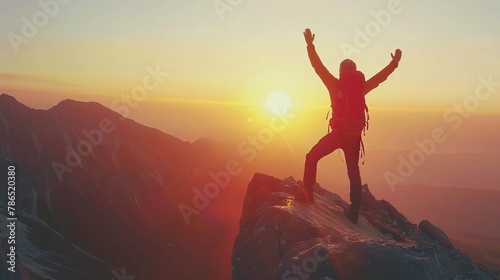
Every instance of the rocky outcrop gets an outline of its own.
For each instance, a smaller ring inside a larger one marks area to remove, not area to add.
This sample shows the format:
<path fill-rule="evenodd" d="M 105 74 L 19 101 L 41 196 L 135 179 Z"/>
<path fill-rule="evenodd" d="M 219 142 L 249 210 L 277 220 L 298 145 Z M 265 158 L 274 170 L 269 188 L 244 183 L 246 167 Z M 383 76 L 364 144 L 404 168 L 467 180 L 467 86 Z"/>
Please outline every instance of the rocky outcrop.
<path fill-rule="evenodd" d="M 315 204 L 307 205 L 294 200 L 294 195 L 302 190 L 301 183 L 291 178 L 281 180 L 262 174 L 255 174 L 247 189 L 240 224 L 240 231 L 235 241 L 232 257 L 232 271 L 233 279 L 291 279 L 354 279 L 358 280 L 385 279 L 498 279 L 498 274 L 479 264 L 475 264 L 468 255 L 455 248 L 444 232 L 426 220 L 417 225 L 410 222 L 389 203 L 383 200 L 376 200 L 365 184 L 362 192 L 363 200 L 360 218 L 357 224 L 352 224 L 343 214 L 343 209 L 349 204 L 336 195 L 315 184 L 314 191 Z"/>

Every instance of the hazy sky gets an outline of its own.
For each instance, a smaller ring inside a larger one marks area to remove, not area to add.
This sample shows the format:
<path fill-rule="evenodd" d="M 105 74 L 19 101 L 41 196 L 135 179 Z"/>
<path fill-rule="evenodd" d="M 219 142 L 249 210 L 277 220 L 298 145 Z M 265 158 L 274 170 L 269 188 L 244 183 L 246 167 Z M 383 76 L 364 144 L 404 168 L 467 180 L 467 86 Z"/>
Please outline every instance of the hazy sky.
<path fill-rule="evenodd" d="M 328 101 L 326 90 L 310 66 L 306 53 L 302 30 L 309 26 L 316 35 L 315 43 L 320 56 L 333 74 L 338 74 L 338 63 L 348 55 L 342 48 L 348 44 L 358 49 L 350 55 L 368 78 L 390 62 L 390 53 L 399 47 L 404 51 L 400 66 L 384 85 L 369 95 L 371 105 L 392 107 L 401 105 L 417 107 L 433 106 L 449 107 L 473 94 L 478 82 L 478 77 L 492 75 L 493 80 L 500 81 L 500 21 L 498 17 L 500 0 L 468 1 L 385 0 L 355 1 L 321 0 L 298 1 L 230 0 L 170 0 L 166 1 L 152 0 L 137 1 L 117 0 L 70 0 L 51 8 L 56 10 L 44 25 L 42 3 L 57 3 L 52 0 L 28 1 L 1 0 L 0 5 L 0 88 L 1 92 L 32 91 L 32 106 L 54 92 L 62 92 L 69 98 L 73 98 L 72 93 L 95 94 L 117 96 L 139 84 L 147 73 L 146 68 L 158 65 L 170 75 L 149 95 L 159 100 L 188 99 L 258 104 L 271 92 L 280 88 L 289 95 L 295 105 L 323 105 Z M 500 107 L 500 86 L 486 101 L 481 101 L 481 109 L 495 110 Z M 39 29 L 27 38 L 23 34 L 24 16 Z M 374 14 L 384 10 L 391 15 L 390 20 L 376 22 Z M 360 32 L 367 34 L 369 41 L 357 42 Z M 12 34 L 24 37 L 25 41 L 13 43 Z M 231 8 L 218 13 L 215 3 L 221 8 Z"/>
<path fill-rule="evenodd" d="M 202 137 L 243 142 L 269 124 L 270 112 L 265 108 L 270 94 L 277 92 L 286 97 L 272 101 L 272 106 L 291 103 L 295 117 L 286 128 L 286 144 L 296 159 L 296 175 L 300 177 L 304 155 L 316 141 L 326 133 L 327 121 L 323 118 L 330 103 L 326 89 L 310 65 L 302 32 L 308 26 L 316 34 L 315 45 L 322 60 L 334 75 L 338 75 L 338 65 L 346 57 L 351 57 L 369 78 L 388 64 L 395 49 L 402 49 L 403 57 L 399 67 L 389 79 L 366 97 L 372 117 L 366 143 L 369 158 L 378 151 L 411 151 L 417 149 L 415 140 L 427 139 L 433 129 L 442 128 L 448 137 L 447 142 L 436 147 L 436 153 L 478 153 L 499 156 L 500 85 L 491 86 L 489 96 L 480 100 L 473 95 L 480 84 L 479 78 L 500 82 L 500 1 L 375 0 L 356 1 L 322 0 L 297 1 L 270 0 L 145 0 L 141 1 L 121 0 L 0 0 L 0 92 L 11 94 L 27 106 L 46 109 L 67 98 L 85 101 L 95 101 L 112 108 L 114 103 L 131 94 L 133 88 L 140 86 L 153 68 L 169 74 L 158 86 L 148 91 L 147 99 L 133 109 L 127 117 L 185 140 L 193 141 Z M 319 181 L 336 180 L 330 168 L 340 157 L 334 154 L 321 168 Z M 464 103 L 476 106 L 474 114 L 446 113 Z M 398 153 L 379 157 L 385 162 L 395 161 L 391 170 L 397 169 Z M 367 168 L 368 178 L 376 180 L 369 172 L 380 177 L 380 169 Z M 484 86 L 479 89 L 482 94 L 489 93 Z M 39 3 L 50 3 L 45 10 Z M 464 166 L 472 164 L 465 160 Z"/>

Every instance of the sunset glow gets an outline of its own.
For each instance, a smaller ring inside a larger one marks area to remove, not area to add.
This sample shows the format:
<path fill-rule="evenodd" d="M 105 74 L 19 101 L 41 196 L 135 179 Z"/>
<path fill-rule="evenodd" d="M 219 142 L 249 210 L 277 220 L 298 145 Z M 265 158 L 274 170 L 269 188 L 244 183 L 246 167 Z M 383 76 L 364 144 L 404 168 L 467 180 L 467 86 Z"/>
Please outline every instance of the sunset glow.
<path fill-rule="evenodd" d="M 370 0 L 315 0 L 301 1 L 279 0 L 40 0 L 26 1 L 0 0 L 0 189 L 4 191 L 0 206 L 4 223 L 0 241 L 10 245 L 0 250 L 3 261 L 18 272 L 12 279 L 307 279 L 408 279 L 409 275 L 417 279 L 489 279 L 487 273 L 500 275 L 500 171 L 500 1 Z"/>
<path fill-rule="evenodd" d="M 283 91 L 279 90 L 278 90 L 270 93 L 270 94 L 266 100 L 265 105 L 268 110 L 272 113 L 278 115 L 288 112 L 293 105 L 291 100 L 287 93 Z"/>
<path fill-rule="evenodd" d="M 354 59 L 368 78 L 390 62 L 390 54 L 398 47 L 404 52 L 401 68 L 390 84 L 385 85 L 368 97 L 372 105 L 391 107 L 397 106 L 410 107 L 448 106 L 450 102 L 459 101 L 474 91 L 479 76 L 491 75 L 498 78 L 500 59 L 499 38 L 494 31 L 500 28 L 495 12 L 499 9 L 497 1 L 459 2 L 450 5 L 428 1 L 386 1 L 336 2 L 312 1 L 292 4 L 285 1 L 245 1 L 221 14 L 210 1 L 196 1 L 189 4 L 179 0 L 164 2 L 151 0 L 142 2 L 92 1 L 82 2 L 72 1 L 59 5 L 58 12 L 43 25 L 37 28 L 32 17 L 43 9 L 36 3 L 19 5 L 11 1 L 0 2 L 0 10 L 9 12 L 1 17 L 0 33 L 5 35 L 0 42 L 0 78 L 2 91 L 32 90 L 30 102 L 35 107 L 42 98 L 36 91 L 103 96 L 114 96 L 131 88 L 142 81 L 147 66 L 159 65 L 171 74 L 170 78 L 152 91 L 149 96 L 164 97 L 181 97 L 253 103 L 258 96 L 264 98 L 273 88 L 286 87 L 291 99 L 305 106 L 316 106 L 325 103 L 325 89 L 309 66 L 302 35 L 303 28 L 309 27 L 315 32 L 318 53 L 333 74 L 338 75 L 338 63 L 347 56 Z M 481 109 L 500 108 L 499 94 L 482 104 Z M 23 31 L 34 38 L 13 40 L 12 33 L 24 38 Z M 33 31 L 23 18 L 35 26 Z"/>

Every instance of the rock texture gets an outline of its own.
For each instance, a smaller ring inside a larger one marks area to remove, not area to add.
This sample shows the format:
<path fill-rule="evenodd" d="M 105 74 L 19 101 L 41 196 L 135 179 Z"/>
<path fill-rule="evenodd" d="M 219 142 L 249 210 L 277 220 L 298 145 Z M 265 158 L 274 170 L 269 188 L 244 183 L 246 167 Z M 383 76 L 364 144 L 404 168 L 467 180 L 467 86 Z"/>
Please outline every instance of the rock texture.
<path fill-rule="evenodd" d="M 302 190 L 301 183 L 291 178 L 281 180 L 262 174 L 255 174 L 248 187 L 240 222 L 240 231 L 235 241 L 232 258 L 232 274 L 234 280 L 247 279 L 287 279 L 291 280 L 306 279 L 360 279 L 367 280 L 374 279 L 498 279 L 498 273 L 479 264 L 474 263 L 468 255 L 455 248 L 444 232 L 429 222 L 424 220 L 418 226 L 410 222 L 389 203 L 383 200 L 376 200 L 369 190 L 367 185 L 363 185 L 363 201 L 360 218 L 357 225 L 352 224 L 343 214 L 343 209 L 349 204 L 336 195 L 316 185 L 314 191 L 315 204 L 307 205 L 294 200 L 294 195 Z"/>

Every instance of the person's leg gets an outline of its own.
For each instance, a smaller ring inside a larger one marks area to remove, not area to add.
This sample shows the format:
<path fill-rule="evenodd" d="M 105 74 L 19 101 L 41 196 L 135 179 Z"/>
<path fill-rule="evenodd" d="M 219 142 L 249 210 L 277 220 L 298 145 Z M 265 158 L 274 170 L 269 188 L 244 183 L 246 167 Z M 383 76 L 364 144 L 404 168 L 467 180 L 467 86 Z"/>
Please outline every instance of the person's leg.
<path fill-rule="evenodd" d="M 359 167 L 359 160 L 360 150 L 361 136 L 341 135 L 339 140 L 341 148 L 344 150 L 349 180 L 350 180 L 350 198 L 351 204 L 348 210 L 347 214 L 352 223 L 357 223 L 360 204 L 361 204 L 361 179 Z"/>
<path fill-rule="evenodd" d="M 306 198 L 310 204 L 312 203 L 313 193 L 312 189 L 316 179 L 317 168 L 317 164 L 320 159 L 336 150 L 339 146 L 338 137 L 336 133 L 332 132 L 323 137 L 318 142 L 310 151 L 306 156 L 304 171 L 304 175 L 303 180 L 306 193 Z"/>
<path fill-rule="evenodd" d="M 362 185 L 359 167 L 360 146 L 361 142 L 361 136 L 349 135 L 340 135 L 340 145 L 344 152 L 346 158 L 346 162 L 349 180 L 350 180 L 350 200 L 353 205 L 359 206 L 361 203 L 361 185 Z"/>

